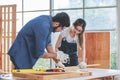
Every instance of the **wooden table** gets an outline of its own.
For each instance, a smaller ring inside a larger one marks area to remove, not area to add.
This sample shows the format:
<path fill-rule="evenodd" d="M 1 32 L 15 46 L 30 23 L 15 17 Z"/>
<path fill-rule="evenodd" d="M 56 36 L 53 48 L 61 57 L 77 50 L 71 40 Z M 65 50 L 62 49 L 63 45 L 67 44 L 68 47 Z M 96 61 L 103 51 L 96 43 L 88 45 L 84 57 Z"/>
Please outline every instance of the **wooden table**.
<path fill-rule="evenodd" d="M 114 77 L 119 76 L 120 77 L 120 70 L 112 70 L 112 69 L 86 68 L 86 69 L 79 69 L 83 71 L 88 71 L 88 72 L 92 72 L 92 75 L 89 76 L 74 77 L 74 78 L 61 78 L 61 79 L 52 79 L 52 80 L 95 80 L 97 78 L 97 80 L 98 80 L 99 77 L 99 80 L 114 80 Z M 11 76 L 11 79 L 9 78 L 9 79 L 7 79 L 7 80 L 33 80 L 33 79 L 23 79 L 23 78 L 12 77 L 11 74 L 9 74 Z M 106 77 L 108 77 L 108 76 L 112 76 L 112 79 L 105 79 Z M 5 80 L 6 80 L 6 79 Z M 119 79 L 118 79 L 119 80 Z"/>

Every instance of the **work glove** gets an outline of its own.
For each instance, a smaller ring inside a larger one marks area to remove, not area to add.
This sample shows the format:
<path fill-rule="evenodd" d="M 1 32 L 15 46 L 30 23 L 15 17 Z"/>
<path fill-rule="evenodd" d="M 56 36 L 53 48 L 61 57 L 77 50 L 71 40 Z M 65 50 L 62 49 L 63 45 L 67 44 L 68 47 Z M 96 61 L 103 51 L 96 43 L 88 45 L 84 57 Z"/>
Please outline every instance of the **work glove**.
<path fill-rule="evenodd" d="M 82 69 L 86 68 L 87 65 L 86 62 L 83 61 L 78 64 L 78 65 L 80 69 Z"/>
<path fill-rule="evenodd" d="M 56 66 L 60 68 L 65 68 L 65 67 L 60 60 L 57 64 L 56 62 Z"/>
<path fill-rule="evenodd" d="M 57 54 L 57 59 L 58 59 L 63 63 L 68 63 L 66 62 L 70 61 L 69 55 L 64 53 L 63 51 L 58 51 Z"/>

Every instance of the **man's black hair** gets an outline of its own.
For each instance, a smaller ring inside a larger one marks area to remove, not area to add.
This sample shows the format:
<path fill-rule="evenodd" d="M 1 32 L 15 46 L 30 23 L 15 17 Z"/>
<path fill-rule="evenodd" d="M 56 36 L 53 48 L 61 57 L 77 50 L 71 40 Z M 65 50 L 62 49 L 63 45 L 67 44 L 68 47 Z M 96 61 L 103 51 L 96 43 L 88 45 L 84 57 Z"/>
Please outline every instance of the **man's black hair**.
<path fill-rule="evenodd" d="M 68 14 L 64 12 L 60 12 L 62 13 L 58 13 L 53 17 L 52 18 L 53 22 L 59 22 L 62 26 L 62 27 L 66 26 L 64 27 L 69 27 L 70 25 L 70 19 Z"/>

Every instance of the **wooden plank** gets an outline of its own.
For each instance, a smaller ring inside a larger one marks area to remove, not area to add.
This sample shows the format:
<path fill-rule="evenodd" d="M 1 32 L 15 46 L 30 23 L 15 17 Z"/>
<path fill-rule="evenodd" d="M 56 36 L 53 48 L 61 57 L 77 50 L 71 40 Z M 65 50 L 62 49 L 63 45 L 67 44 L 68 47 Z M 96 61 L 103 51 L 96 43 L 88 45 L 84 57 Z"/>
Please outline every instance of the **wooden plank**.
<path fill-rule="evenodd" d="M 6 18 L 7 11 L 6 13 L 7 7 L 3 7 L 4 11 L 3 10 L 4 14 L 4 27 L 3 25 L 4 29 L 3 27 L 4 32 L 4 36 L 6 37 L 6 30 L 7 26 L 6 28 L 7 24 L 6 26 L 7 20 L 6 21 L 7 16 Z M 3 43 L 4 47 L 3 50 L 4 58 L 4 71 L 6 71 L 6 66 L 5 65 L 7 64 L 6 61 L 7 57 L 6 56 L 6 39 L 5 37 L 4 39 L 4 45 Z"/>
<path fill-rule="evenodd" d="M 12 10 L 13 11 L 12 14 L 12 43 L 13 43 L 16 37 L 16 5 L 13 5 Z M 12 65 L 12 69 L 14 69 L 14 65 Z"/>
<path fill-rule="evenodd" d="M 100 68 L 110 68 L 110 32 L 87 32 L 89 33 L 85 33 L 85 39 L 86 43 L 85 41 L 86 47 L 86 53 L 87 63 L 90 64 L 100 64 Z"/>
<path fill-rule="evenodd" d="M 70 78 L 74 78 L 84 76 L 89 76 L 93 74 L 90 72 L 79 69 L 79 67 L 77 66 L 73 66 L 71 67 L 67 67 L 65 68 L 65 72 L 30 72 L 32 73 L 28 72 L 30 73 L 25 72 L 27 73 L 23 72 L 14 72 L 12 73 L 14 77 L 27 78 L 27 79 L 42 80 L 46 80 L 57 79 Z"/>
<path fill-rule="evenodd" d="M 46 80 L 57 79 L 70 78 L 74 78 L 84 76 L 89 76 L 93 74 L 90 72 L 85 72 L 87 71 L 83 72 L 85 71 L 82 71 L 78 72 L 62 72 L 58 73 L 58 71 L 56 75 L 56 72 L 49 72 L 51 73 L 47 72 L 45 73 L 47 74 L 42 73 L 44 74 L 40 73 L 18 73 L 20 72 L 16 73 L 13 73 L 13 76 L 16 77 L 24 78 L 38 80 Z"/>
<path fill-rule="evenodd" d="M 11 15 L 10 10 L 11 7 L 8 7 L 8 23 L 7 34 L 8 38 L 6 38 L 7 40 L 7 47 L 6 51 L 8 51 L 10 47 L 10 37 L 9 39 L 10 35 L 10 13 Z M 8 63 L 7 70 L 8 68 L 7 72 L 10 72 L 10 59 L 8 55 L 7 56 L 7 65 Z M 6 52 L 6 54 L 7 54 L 7 53 Z"/>
<path fill-rule="evenodd" d="M 66 67 L 65 70 L 66 72 L 78 70 L 79 68 L 79 66 L 73 66 L 71 67 Z M 90 64 L 85 66 L 87 67 L 85 68 L 96 68 L 100 67 L 100 64 Z"/>
<path fill-rule="evenodd" d="M 98 68 L 102 65 L 100 64 L 89 64 L 88 63 L 87 68 Z"/>
<path fill-rule="evenodd" d="M 13 44 L 15 37 L 16 39 L 16 5 L 13 5 L 12 8 L 12 42 Z"/>
<path fill-rule="evenodd" d="M 2 7 L 0 5 L 0 69 L 2 69 Z"/>
<path fill-rule="evenodd" d="M 64 74 L 73 73 L 71 72 L 14 72 L 13 75 L 14 73 L 17 74 L 15 73 L 22 74 L 28 74 L 41 75 L 55 75 L 60 74 Z"/>

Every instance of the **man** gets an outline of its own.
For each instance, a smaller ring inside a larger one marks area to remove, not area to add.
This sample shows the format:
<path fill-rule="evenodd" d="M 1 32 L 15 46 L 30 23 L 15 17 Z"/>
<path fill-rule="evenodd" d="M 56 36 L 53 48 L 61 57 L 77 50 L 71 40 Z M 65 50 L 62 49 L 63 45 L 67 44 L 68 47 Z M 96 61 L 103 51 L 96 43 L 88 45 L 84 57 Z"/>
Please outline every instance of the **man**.
<path fill-rule="evenodd" d="M 58 60 L 61 60 L 62 55 L 56 54 L 55 53 L 53 50 L 52 46 L 51 45 L 51 34 L 52 30 L 54 32 L 59 32 L 65 27 L 69 27 L 70 23 L 70 20 L 68 14 L 64 12 L 60 12 L 62 13 L 59 13 L 52 17 L 47 15 L 45 15 L 39 16 L 31 20 L 25 25 L 23 27 L 18 34 L 13 44 L 8 52 L 8 55 L 10 55 L 11 60 L 14 65 L 16 69 L 25 69 L 32 68 L 34 64 L 35 64 L 39 57 L 40 58 L 51 58 L 55 61 L 56 65 L 60 67 L 64 67 L 60 61 Z M 46 52 L 45 53 L 45 48 L 48 51 Z"/>

